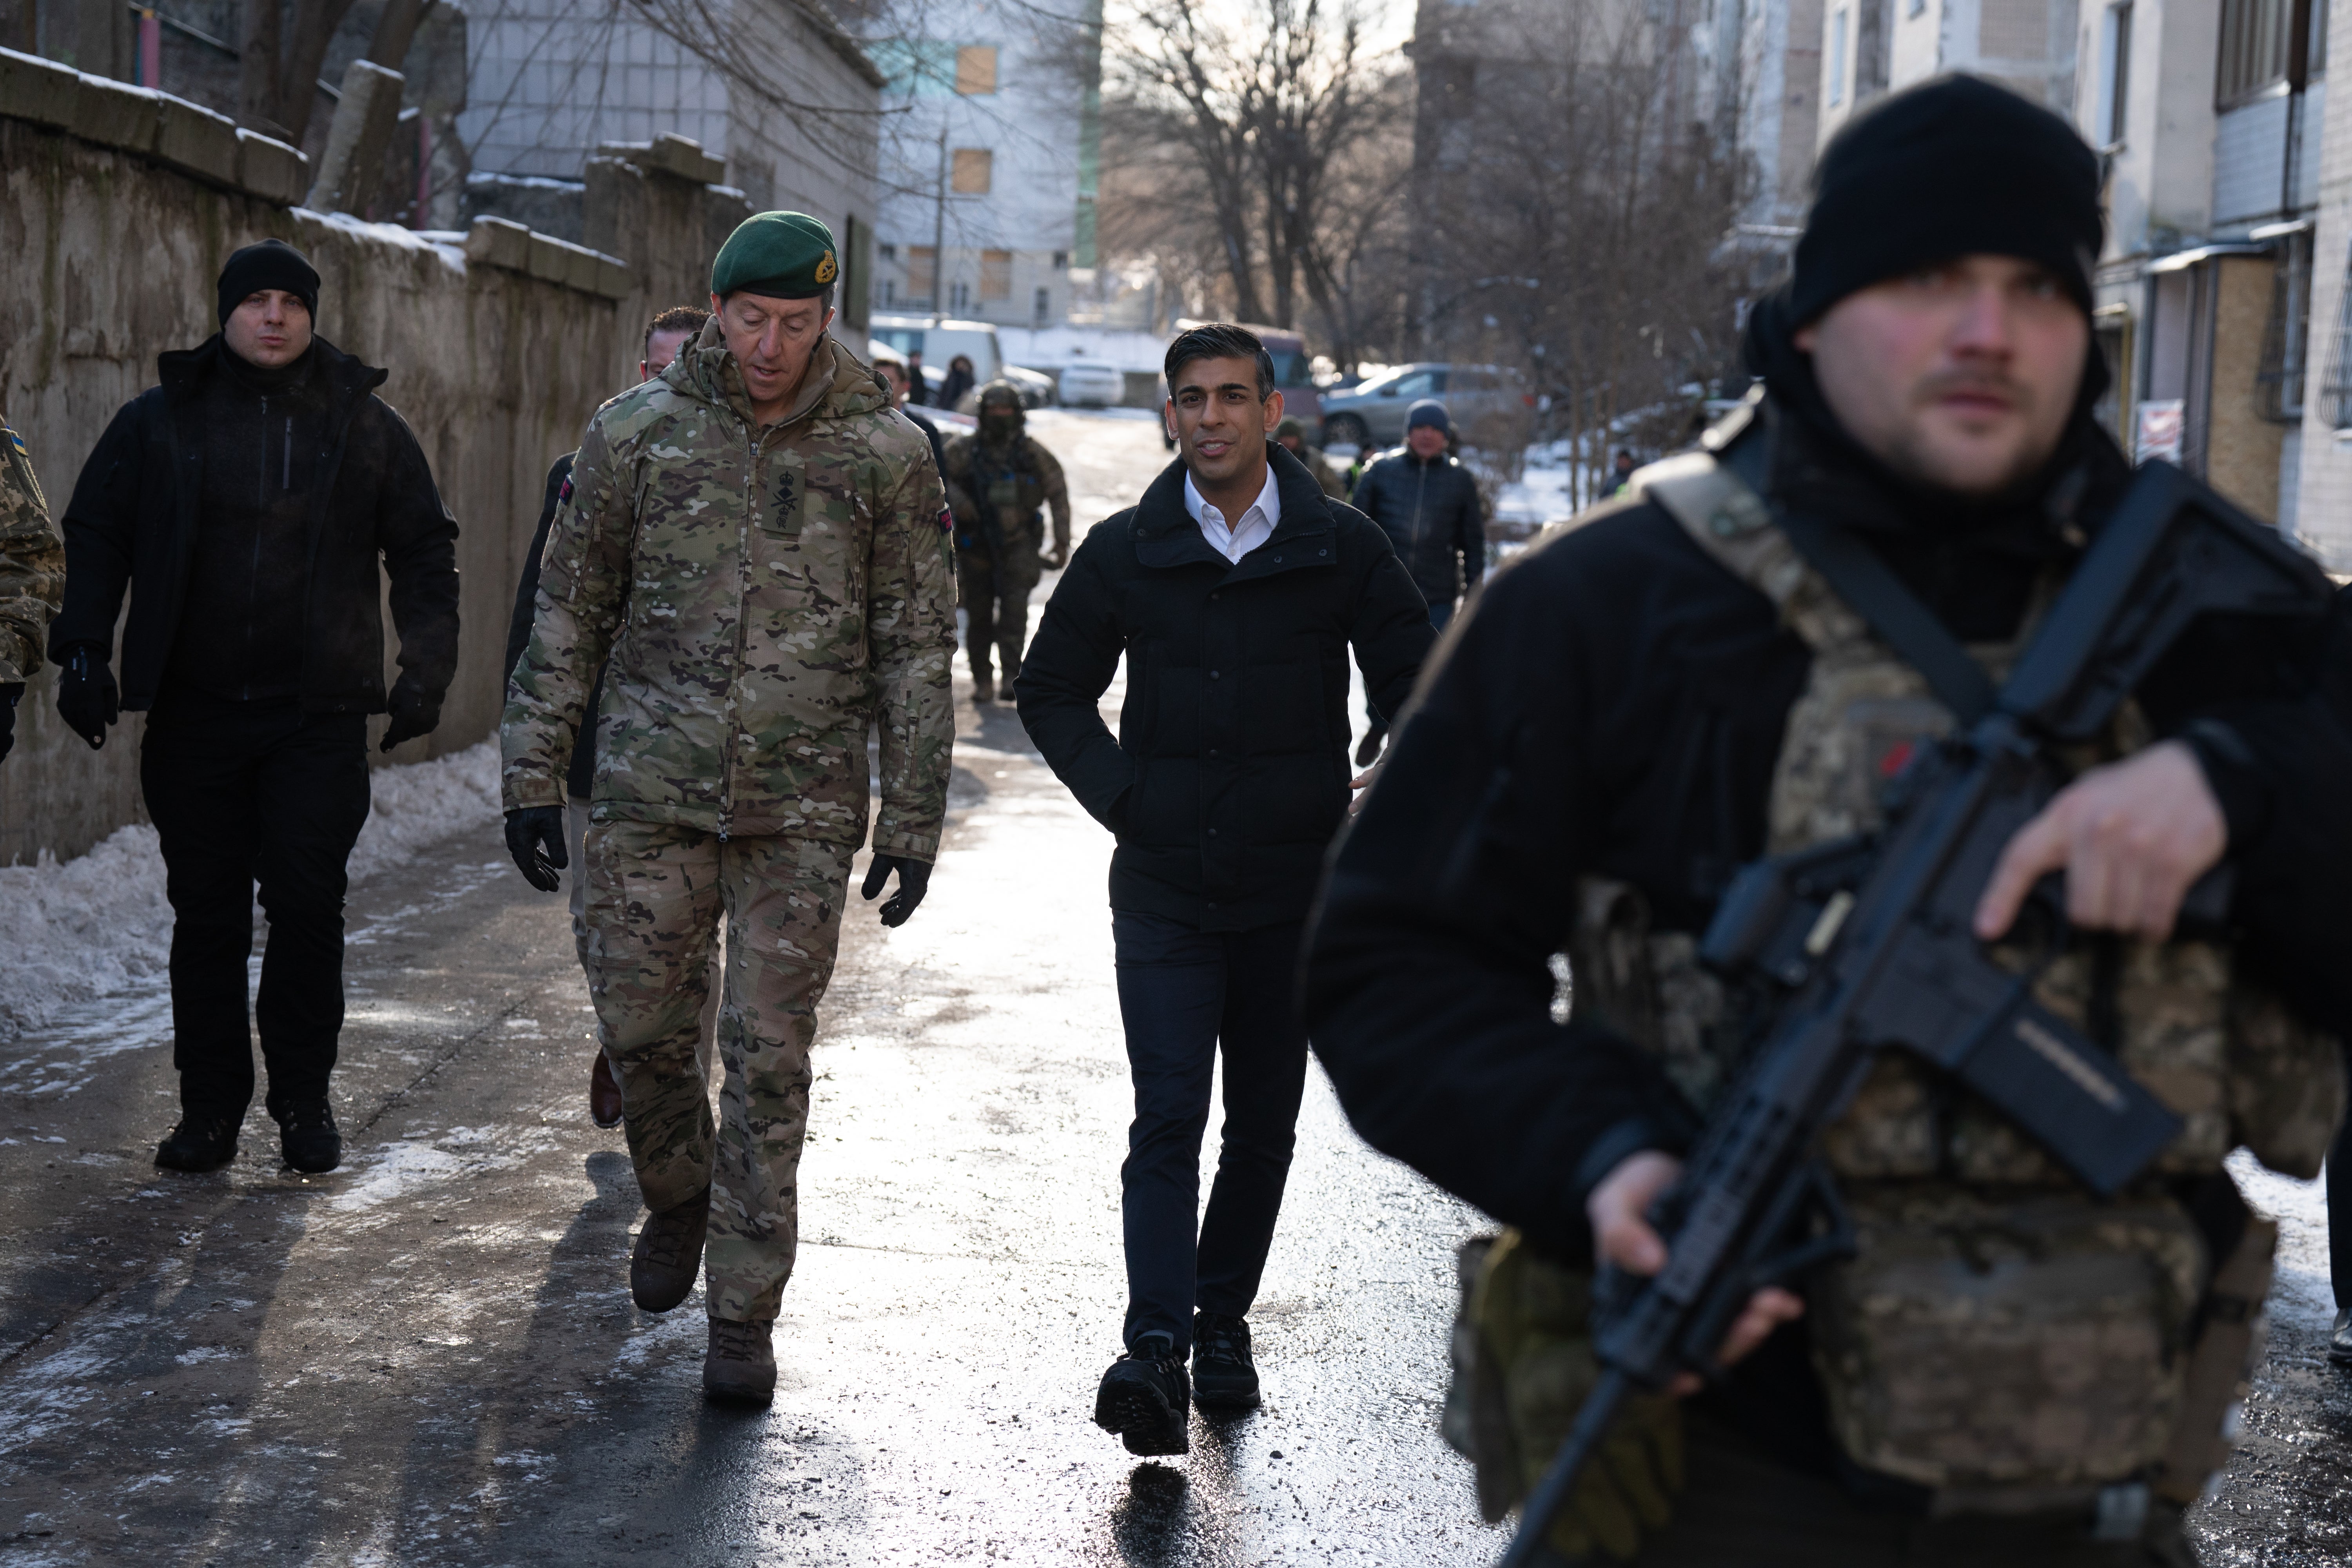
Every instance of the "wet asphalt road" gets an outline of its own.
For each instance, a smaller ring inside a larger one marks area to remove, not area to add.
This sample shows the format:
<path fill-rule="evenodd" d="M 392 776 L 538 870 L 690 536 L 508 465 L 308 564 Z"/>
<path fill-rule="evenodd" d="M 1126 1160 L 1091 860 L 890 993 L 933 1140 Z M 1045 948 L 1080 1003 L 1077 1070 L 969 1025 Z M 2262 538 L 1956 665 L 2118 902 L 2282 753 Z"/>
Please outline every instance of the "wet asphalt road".
<path fill-rule="evenodd" d="M 12 1196 L 0 1237 L 0 1563 L 1475 1563 L 1500 1544 L 1475 1519 L 1466 1471 L 1436 1439 L 1453 1247 L 1475 1216 L 1355 1142 L 1318 1079 L 1310 1091 L 1286 1215 L 1254 1320 L 1268 1397 L 1259 1412 L 1195 1426 L 1188 1459 L 1139 1462 L 1087 1419 L 1123 1308 L 1116 1183 L 1129 1108 L 1103 890 L 1109 842 L 1039 764 L 1010 709 L 964 705 L 944 863 L 918 917 L 893 933 L 855 901 L 819 1036 L 799 1263 L 776 1333 L 782 1386 L 769 1412 L 721 1412 L 702 1403 L 700 1295 L 661 1318 L 632 1308 L 625 1258 L 641 1212 L 619 1134 L 595 1131 L 584 1113 L 591 1021 L 561 899 L 530 891 L 484 830 L 461 836 L 354 891 L 348 1025 L 335 1093 L 350 1151 L 343 1171 L 307 1181 L 278 1170 L 275 1131 L 257 1107 L 230 1171 L 180 1178 L 151 1165 L 175 1107 L 161 985 L 111 999 L 0 1052 L 0 1178 Z M 1164 461 L 1150 423 L 1050 415 L 1036 423 L 1072 469 L 1082 530 Z"/>
<path fill-rule="evenodd" d="M 1116 1181 L 1129 1106 L 1102 887 L 1109 843 L 1040 765 L 1010 710 L 962 706 L 949 847 L 924 909 L 896 933 L 854 906 L 819 1036 L 799 1263 L 776 1336 L 782 1379 L 771 1411 L 718 1411 L 699 1398 L 700 1301 L 656 1318 L 629 1304 L 625 1257 L 641 1214 L 619 1134 L 595 1131 L 584 1113 L 591 1022 L 561 900 L 530 891 L 486 830 L 460 835 L 354 892 L 348 1026 L 336 1093 L 350 1152 L 343 1171 L 307 1181 L 277 1169 L 275 1132 L 257 1108 L 233 1168 L 189 1179 L 151 1166 L 175 1105 L 161 983 L 107 1000 L 0 1053 L 0 1564 L 169 1563 L 1486 1563 L 1503 1536 L 1476 1523 L 1466 1468 L 1437 1440 L 1453 1247 L 1476 1217 L 1356 1142 L 1315 1074 L 1287 1204 L 1254 1321 L 1268 1398 L 1257 1413 L 1194 1426 L 1189 1458 L 1139 1462 L 1087 1420 L 1094 1382 L 1115 1352 L 1122 1299 Z M 2255 1176 L 2252 1195 L 2288 1223 L 2268 1362 L 2249 1411 L 2250 1441 L 2197 1526 L 2207 1564 L 2320 1565 L 2352 1561 L 2345 1455 L 2352 1450 L 2352 1384 L 2326 1365 L 2325 1226 L 2313 1186 Z M 1127 500 L 1165 458 L 1150 423 L 1049 415 L 1034 421 L 1071 469 L 1080 528 Z"/>

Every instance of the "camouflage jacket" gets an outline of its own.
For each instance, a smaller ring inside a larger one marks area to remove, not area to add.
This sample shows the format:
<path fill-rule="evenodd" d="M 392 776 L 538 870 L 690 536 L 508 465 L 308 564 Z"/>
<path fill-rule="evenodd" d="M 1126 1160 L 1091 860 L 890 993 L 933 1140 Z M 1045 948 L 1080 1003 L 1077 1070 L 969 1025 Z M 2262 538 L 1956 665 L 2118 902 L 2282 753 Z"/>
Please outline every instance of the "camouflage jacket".
<path fill-rule="evenodd" d="M 891 409 L 876 376 L 834 339 L 820 342 L 802 395 L 781 424 L 757 429 L 739 372 L 712 321 L 663 376 L 610 400 L 591 420 L 545 549 L 530 641 L 512 675 L 501 731 L 507 808 L 556 805 L 591 681 L 605 667 L 593 800 L 594 816 L 675 824 L 734 837 L 784 836 L 859 845 L 868 823 L 867 731 L 880 725 L 880 800 L 875 849 L 929 860 L 939 849 L 953 735 L 949 672 L 955 602 L 942 489 L 924 435 Z"/>
<path fill-rule="evenodd" d="M 1049 450 L 1024 432 L 1017 437 L 1007 465 L 1004 449 L 982 447 L 976 435 L 960 435 L 945 443 L 944 457 L 948 496 L 964 548 L 995 551 L 998 540 L 1017 557 L 1034 556 L 1043 546 L 1042 513 L 1050 507 L 1055 548 L 1066 558 L 1071 541 L 1071 509 L 1064 470 Z"/>
<path fill-rule="evenodd" d="M 42 649 L 47 624 L 61 604 L 65 577 L 64 549 L 22 442 L 14 430 L 0 422 L 0 686 L 25 682 L 43 666 Z"/>

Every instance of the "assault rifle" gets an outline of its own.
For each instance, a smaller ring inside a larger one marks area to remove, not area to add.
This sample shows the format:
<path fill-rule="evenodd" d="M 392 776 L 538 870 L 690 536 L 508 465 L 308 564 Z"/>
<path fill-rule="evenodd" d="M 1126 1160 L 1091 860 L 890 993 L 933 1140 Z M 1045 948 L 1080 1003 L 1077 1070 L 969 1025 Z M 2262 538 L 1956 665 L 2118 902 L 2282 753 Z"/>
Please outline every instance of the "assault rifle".
<path fill-rule="evenodd" d="M 1752 864 L 1735 879 L 1702 942 L 1701 959 L 1777 996 L 1771 1025 L 1714 1108 L 1678 1181 L 1649 1214 L 1669 1249 L 1665 1267 L 1648 1279 L 1603 1266 L 1594 1289 L 1593 1331 L 1600 1376 L 1548 1470 L 1528 1499 L 1502 1568 L 1525 1568 L 1634 1386 L 1660 1389 L 1683 1372 L 1721 1378 L 1715 1352 L 1753 1292 L 1853 1251 L 1853 1227 L 1817 1146 L 1886 1047 L 1923 1057 L 1998 1108 L 2097 1194 L 2114 1194 L 2174 1138 L 2180 1123 L 2097 1044 L 2032 998 L 2032 977 L 2000 964 L 1971 932 L 1975 906 L 2004 847 L 2065 782 L 2052 750 L 2093 738 L 2190 623 L 2205 614 L 2317 619 L 2327 613 L 2334 587 L 2312 561 L 2175 467 L 2147 463 L 2084 558 L 1989 712 L 1914 759 L 1885 831 Z M 2191 903 L 2227 912 L 2222 868 L 2192 889 Z"/>

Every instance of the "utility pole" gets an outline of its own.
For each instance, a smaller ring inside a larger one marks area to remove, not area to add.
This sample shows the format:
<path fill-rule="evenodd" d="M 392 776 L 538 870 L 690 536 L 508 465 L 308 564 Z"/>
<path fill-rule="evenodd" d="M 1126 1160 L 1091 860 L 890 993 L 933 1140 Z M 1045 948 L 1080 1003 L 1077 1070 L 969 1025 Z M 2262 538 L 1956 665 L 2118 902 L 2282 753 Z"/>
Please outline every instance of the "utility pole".
<path fill-rule="evenodd" d="M 944 317 L 943 261 L 944 211 L 948 180 L 948 131 L 943 111 L 941 127 L 939 137 L 939 158 L 936 188 L 931 302 L 934 325 Z"/>

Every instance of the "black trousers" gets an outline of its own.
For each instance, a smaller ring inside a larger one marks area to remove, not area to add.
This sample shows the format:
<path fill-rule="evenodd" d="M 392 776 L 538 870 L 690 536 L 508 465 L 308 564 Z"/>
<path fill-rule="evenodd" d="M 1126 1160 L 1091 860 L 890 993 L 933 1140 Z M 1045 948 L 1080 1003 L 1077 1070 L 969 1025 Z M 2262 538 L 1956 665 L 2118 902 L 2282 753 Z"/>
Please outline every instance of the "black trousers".
<path fill-rule="evenodd" d="M 1123 1337 L 1130 1349 L 1144 1332 L 1171 1333 L 1180 1354 L 1190 1351 L 1193 1310 L 1245 1317 L 1255 1300 L 1272 1239 L 1292 1155 L 1308 1045 L 1294 996 L 1302 921 L 1240 932 L 1205 932 L 1164 916 L 1114 910 L 1117 979 L 1135 1096 L 1129 1154 L 1121 1169 L 1123 1232 L 1129 1294 Z M 1223 1117 L 1217 1168 L 1204 1215 L 1199 1204 L 1199 1157 L 1211 1105 L 1213 1073 L 1220 1048 L 1223 1058 Z"/>
<path fill-rule="evenodd" d="M 370 809 L 365 719 L 359 714 L 306 715 L 296 700 L 242 702 L 167 691 L 149 717 L 142 759 L 142 784 L 151 817 L 158 830 L 174 920 L 169 966 L 182 1108 L 191 1114 L 244 1114 L 255 1089 L 247 988 L 256 888 L 270 927 L 253 1011 L 268 1070 L 267 1105 L 273 1116 L 325 1099 L 344 1011 L 341 973 L 346 862 Z"/>
<path fill-rule="evenodd" d="M 975 682 L 992 679 L 992 658 L 1001 666 L 1003 687 L 1008 690 L 1018 674 L 1027 641 L 1029 598 L 1040 577 L 1034 552 L 1007 569 L 999 567 L 985 552 L 965 552 L 959 558 L 960 598 L 967 617 L 966 652 Z"/>

